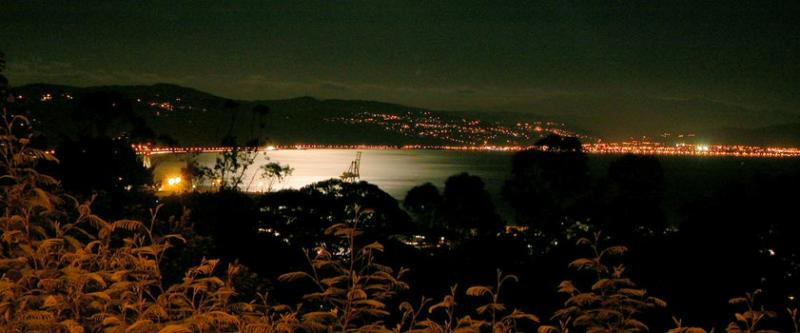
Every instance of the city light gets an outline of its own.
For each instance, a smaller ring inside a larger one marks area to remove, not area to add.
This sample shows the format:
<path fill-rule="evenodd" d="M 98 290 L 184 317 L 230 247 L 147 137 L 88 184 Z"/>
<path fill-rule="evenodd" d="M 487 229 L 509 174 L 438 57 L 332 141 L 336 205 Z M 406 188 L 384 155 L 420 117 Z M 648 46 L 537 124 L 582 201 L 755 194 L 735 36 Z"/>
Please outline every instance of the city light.
<path fill-rule="evenodd" d="M 603 142 L 583 144 L 583 151 L 588 154 L 624 154 L 647 155 L 680 156 L 700 156 L 719 157 L 723 156 L 742 157 L 800 157 L 800 147 L 771 147 L 740 145 L 701 145 L 685 144 L 667 145 L 659 142 L 639 141 L 626 141 L 624 142 Z M 354 144 L 301 144 L 273 145 L 257 149 L 261 151 L 285 150 L 328 149 L 381 150 L 444 150 L 467 151 L 520 151 L 540 148 L 529 145 L 380 145 Z M 219 153 L 229 151 L 234 147 L 216 146 L 163 147 L 142 144 L 134 144 L 133 148 L 137 153 L 146 155 L 182 153 Z"/>
<path fill-rule="evenodd" d="M 365 125 L 375 125 L 386 131 L 400 134 L 407 137 L 436 139 L 453 145 L 470 146 L 495 145 L 502 146 L 512 146 L 529 144 L 539 139 L 545 134 L 553 134 L 564 136 L 585 137 L 565 129 L 565 124 L 545 121 L 521 122 L 511 125 L 453 116 L 445 117 L 429 112 L 406 112 L 398 114 L 375 112 L 358 112 L 351 115 L 329 118 L 325 121 L 339 123 Z"/>
<path fill-rule="evenodd" d="M 179 185 L 182 181 L 182 180 L 180 176 L 175 177 L 169 178 L 167 180 L 167 184 L 170 186 L 174 186 Z"/>

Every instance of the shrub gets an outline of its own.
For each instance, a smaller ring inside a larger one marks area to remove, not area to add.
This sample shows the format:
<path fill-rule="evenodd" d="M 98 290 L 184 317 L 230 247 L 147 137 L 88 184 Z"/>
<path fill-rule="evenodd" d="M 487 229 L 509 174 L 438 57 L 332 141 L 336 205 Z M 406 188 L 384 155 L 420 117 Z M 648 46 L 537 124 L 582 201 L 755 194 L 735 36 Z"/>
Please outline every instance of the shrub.
<path fill-rule="evenodd" d="M 10 116 L 4 112 L 0 138 L 0 168 L 3 172 L 0 185 L 0 205 L 3 211 L 0 224 L 0 331 L 37 332 L 123 332 L 262 331 L 266 328 L 287 331 L 292 315 L 278 316 L 276 311 L 289 311 L 282 307 L 272 307 L 265 302 L 235 303 L 230 300 L 235 291 L 230 281 L 239 271 L 238 265 L 229 265 L 224 279 L 214 275 L 218 261 L 205 260 L 188 271 L 181 282 L 168 287 L 162 284 L 161 264 L 165 251 L 184 238 L 177 234 L 160 235 L 153 230 L 159 222 L 155 208 L 148 223 L 132 220 L 107 221 L 92 213 L 90 201 L 81 203 L 70 196 L 59 192 L 57 180 L 36 171 L 34 166 L 40 160 L 56 160 L 48 153 L 29 147 L 29 138 L 17 138 L 18 126 L 27 127 L 27 121 L 24 117 Z"/>
<path fill-rule="evenodd" d="M 623 265 L 610 266 L 607 262 L 609 257 L 621 255 L 628 250 L 623 246 L 612 246 L 605 248 L 600 248 L 601 235 L 598 231 L 593 238 L 580 238 L 577 243 L 589 247 L 593 257 L 576 259 L 569 264 L 570 268 L 591 273 L 593 277 L 593 283 L 585 288 L 580 288 L 570 280 L 562 281 L 559 286 L 559 292 L 566 294 L 568 298 L 565 303 L 565 307 L 557 311 L 553 317 L 559 321 L 559 327 L 551 326 L 542 326 L 538 332 L 543 333 L 560 332 L 565 333 L 572 329 L 579 329 L 595 333 L 639 332 L 648 330 L 648 326 L 639 319 L 639 315 L 645 310 L 666 307 L 666 303 L 659 298 L 648 296 L 646 290 L 640 288 L 631 280 L 625 276 L 625 269 Z"/>

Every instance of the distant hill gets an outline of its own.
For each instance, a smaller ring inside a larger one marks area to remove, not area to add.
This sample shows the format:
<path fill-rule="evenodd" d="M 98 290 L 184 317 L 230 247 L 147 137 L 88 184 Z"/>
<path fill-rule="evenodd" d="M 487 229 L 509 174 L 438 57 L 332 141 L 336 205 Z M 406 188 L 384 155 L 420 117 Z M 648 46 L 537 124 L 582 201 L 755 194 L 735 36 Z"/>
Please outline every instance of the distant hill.
<path fill-rule="evenodd" d="M 324 100 L 311 97 L 254 101 L 234 101 L 190 88 L 169 84 L 133 86 L 103 86 L 82 88 L 47 84 L 33 84 L 15 88 L 14 92 L 22 97 L 21 104 L 30 111 L 38 128 L 52 140 L 65 136 L 74 136 L 78 129 L 70 116 L 81 97 L 92 92 L 116 92 L 133 102 L 134 111 L 159 135 L 168 135 L 182 145 L 216 145 L 229 131 L 241 141 L 256 136 L 266 137 L 275 144 L 315 143 L 320 144 L 372 144 L 497 145 L 530 144 L 546 133 L 564 133 L 577 135 L 588 141 L 598 138 L 615 141 L 637 138 L 660 139 L 661 133 L 670 133 L 667 143 L 681 135 L 681 140 L 707 143 L 800 146 L 800 116 L 776 111 L 763 110 L 759 111 L 703 99 L 661 99 L 637 96 L 611 97 L 589 96 L 554 97 L 539 100 L 530 108 L 537 113 L 462 111 L 442 111 L 373 101 L 330 99 Z M 266 114 L 252 111 L 260 104 L 269 110 Z"/>
<path fill-rule="evenodd" d="M 752 145 L 773 146 L 800 146 L 800 123 L 785 124 L 753 128 L 722 128 L 710 131 L 701 137 L 708 142 L 724 144 L 739 144 L 745 142 Z"/>
<path fill-rule="evenodd" d="M 50 138 L 75 136 L 77 128 L 71 114 L 78 106 L 78 101 L 89 92 L 115 92 L 132 101 L 133 109 L 157 134 L 170 136 L 182 145 L 216 145 L 228 133 L 235 135 L 240 141 L 263 134 L 273 143 L 282 144 L 310 143 L 327 144 L 390 144 L 394 145 L 413 144 L 529 144 L 547 132 L 535 133 L 519 124 L 541 122 L 543 117 L 530 114 L 513 113 L 465 112 L 439 111 L 381 102 L 356 100 L 320 99 L 305 97 L 276 100 L 246 101 L 234 101 L 193 89 L 169 84 L 158 84 L 146 86 L 101 86 L 84 88 L 44 84 L 33 84 L 15 88 L 13 92 L 21 97 L 19 103 L 32 114 L 37 127 Z M 269 111 L 265 113 L 255 111 L 257 106 L 265 106 Z M 565 130 L 561 124 L 553 130 Z M 473 129 L 481 129 L 475 133 L 468 133 Z"/>
<path fill-rule="evenodd" d="M 755 129 L 775 126 L 780 127 L 786 124 L 800 123 L 800 115 L 778 110 L 766 110 L 754 109 L 701 98 L 679 99 L 671 99 L 632 95 L 603 96 L 587 95 L 569 95 L 545 98 L 531 102 L 528 107 L 538 114 L 558 119 L 587 134 L 611 140 L 622 140 L 647 136 L 652 138 L 666 132 L 674 134 L 695 134 L 699 137 L 709 137 L 713 134 L 720 137 L 721 128 L 736 129 Z M 726 135 L 725 139 L 740 143 L 757 142 L 751 140 L 756 138 L 750 136 L 736 137 Z M 733 135 L 736 131 L 726 131 Z"/>

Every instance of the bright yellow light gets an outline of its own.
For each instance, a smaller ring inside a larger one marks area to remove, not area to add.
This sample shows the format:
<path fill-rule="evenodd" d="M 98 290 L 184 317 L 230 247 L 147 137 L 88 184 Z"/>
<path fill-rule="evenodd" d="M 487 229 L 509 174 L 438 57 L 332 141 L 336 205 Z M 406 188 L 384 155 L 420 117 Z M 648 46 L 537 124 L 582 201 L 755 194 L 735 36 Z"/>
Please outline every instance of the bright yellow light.
<path fill-rule="evenodd" d="M 167 180 L 167 184 L 171 186 L 174 186 L 180 184 L 182 180 L 180 176 L 178 176 L 176 177 L 168 178 Z"/>

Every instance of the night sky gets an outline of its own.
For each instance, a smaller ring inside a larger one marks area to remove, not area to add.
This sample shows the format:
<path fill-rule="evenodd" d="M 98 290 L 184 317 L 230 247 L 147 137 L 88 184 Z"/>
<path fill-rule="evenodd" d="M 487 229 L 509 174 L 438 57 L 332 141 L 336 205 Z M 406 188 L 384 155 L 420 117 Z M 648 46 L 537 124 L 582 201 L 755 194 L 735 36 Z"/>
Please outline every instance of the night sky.
<path fill-rule="evenodd" d="M 0 49 L 7 54 L 9 78 L 14 85 L 41 82 L 81 85 L 176 83 L 228 97 L 246 99 L 270 99 L 307 95 L 325 98 L 370 99 L 441 109 L 501 110 L 573 115 L 587 112 L 610 117 L 653 112 L 668 113 L 681 107 L 699 112 L 747 113 L 765 123 L 791 122 L 800 117 L 800 1 L 565 1 L 336 1 L 289 1 L 272 3 L 233 1 L 18 1 L 0 0 Z"/>

